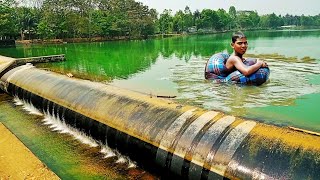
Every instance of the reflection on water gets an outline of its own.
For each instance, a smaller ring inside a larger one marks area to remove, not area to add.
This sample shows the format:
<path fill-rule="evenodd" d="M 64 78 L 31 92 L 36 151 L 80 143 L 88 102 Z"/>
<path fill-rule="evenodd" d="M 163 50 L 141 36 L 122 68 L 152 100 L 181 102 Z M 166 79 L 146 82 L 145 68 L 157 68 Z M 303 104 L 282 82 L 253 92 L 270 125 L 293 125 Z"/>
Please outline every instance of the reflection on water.
<path fill-rule="evenodd" d="M 207 58 L 215 53 L 223 51 L 231 52 L 230 42 L 231 32 L 222 34 L 186 36 L 164 39 L 158 39 L 142 41 L 129 41 L 49 45 L 44 46 L 35 45 L 12 48 L 0 49 L 0 54 L 16 57 L 36 56 L 65 53 L 67 62 L 38 65 L 41 68 L 45 68 L 65 74 L 70 72 L 77 77 L 94 80 L 153 95 L 177 96 L 177 100 L 210 109 L 215 109 L 241 116 L 249 117 L 279 124 L 288 124 L 311 129 L 319 122 L 318 117 L 320 113 L 316 111 L 301 111 L 319 97 L 320 72 L 320 52 L 315 44 L 320 44 L 320 30 L 311 31 L 255 31 L 245 32 L 249 43 L 248 54 L 260 58 L 266 58 L 271 69 L 270 82 L 258 87 L 217 84 L 204 80 L 204 64 Z M 293 113 L 286 113 L 281 107 L 293 107 Z"/>

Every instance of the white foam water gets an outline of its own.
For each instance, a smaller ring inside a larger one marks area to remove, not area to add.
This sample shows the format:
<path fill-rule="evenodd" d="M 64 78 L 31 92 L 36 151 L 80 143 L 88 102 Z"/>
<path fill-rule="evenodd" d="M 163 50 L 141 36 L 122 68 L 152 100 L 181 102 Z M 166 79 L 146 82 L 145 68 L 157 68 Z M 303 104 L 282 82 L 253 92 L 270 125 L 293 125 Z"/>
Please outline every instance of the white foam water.
<path fill-rule="evenodd" d="M 128 164 L 128 169 L 131 168 L 136 168 L 137 166 L 136 162 L 132 161 L 130 158 L 121 154 L 117 151 L 112 149 L 109 147 L 104 145 L 103 147 L 102 145 L 102 148 L 100 152 L 105 155 L 104 158 L 118 157 L 116 158 L 118 158 L 115 163 L 120 164 Z"/>
<path fill-rule="evenodd" d="M 128 162 L 126 158 L 122 156 L 120 156 L 116 162 L 116 163 L 121 164 L 127 163 Z"/>
<path fill-rule="evenodd" d="M 135 162 L 130 159 L 128 159 L 128 169 L 131 168 L 136 168 L 137 166 L 136 162 Z"/>
<path fill-rule="evenodd" d="M 117 156 L 116 155 L 116 154 L 110 147 L 106 146 L 102 146 L 101 151 L 100 151 L 103 155 L 104 153 L 104 158 L 109 158 Z"/>
<path fill-rule="evenodd" d="M 91 147 L 96 147 L 100 146 L 101 148 L 100 153 L 104 154 L 104 158 L 109 158 L 116 157 L 118 158 L 115 163 L 120 164 L 128 164 L 128 168 L 136 168 L 137 166 L 135 162 L 131 160 L 130 159 L 130 158 L 121 154 L 117 151 L 112 149 L 109 147 L 105 145 L 101 145 L 101 144 L 96 142 L 94 139 L 82 132 L 68 125 L 58 117 L 54 117 L 50 115 L 46 114 L 45 113 L 45 117 L 43 120 L 44 124 L 49 125 L 49 126 L 52 130 L 57 131 L 60 133 L 66 133 L 71 135 L 76 139 L 83 143 L 88 145 Z"/>
<path fill-rule="evenodd" d="M 39 116 L 43 116 L 43 115 L 40 111 L 30 104 L 29 103 L 25 103 L 23 106 L 23 109 L 29 112 L 29 114 L 38 115 Z"/>
<path fill-rule="evenodd" d="M 15 105 L 18 106 L 22 106 L 24 104 L 23 101 L 22 101 L 17 97 L 15 96 L 13 100 Z"/>
<path fill-rule="evenodd" d="M 46 113 L 43 120 L 44 124 L 49 125 L 49 126 L 52 130 L 57 131 L 60 133 L 66 133 L 71 135 L 76 139 L 83 143 L 88 145 L 91 147 L 98 147 L 99 145 L 96 141 L 82 132 L 68 125 L 63 121 L 61 121 L 59 117 L 54 117 Z"/>
<path fill-rule="evenodd" d="M 13 102 L 14 100 L 14 104 L 18 106 L 22 106 L 22 108 L 30 114 L 41 116 L 43 116 L 43 113 L 42 113 L 36 108 L 31 104 L 25 101 L 18 98 L 19 97 L 14 97 Z"/>
<path fill-rule="evenodd" d="M 54 131 L 61 133 L 69 134 L 71 135 L 82 143 L 90 146 L 91 147 L 101 147 L 100 153 L 104 154 L 104 158 L 109 158 L 116 157 L 118 158 L 115 163 L 120 164 L 128 164 L 128 169 L 131 168 L 136 168 L 137 166 L 135 162 L 133 161 L 128 157 L 121 154 L 117 151 L 112 149 L 106 145 L 99 143 L 89 136 L 88 136 L 84 133 L 72 127 L 65 123 L 65 121 L 60 119 L 59 115 L 56 115 L 52 116 L 49 112 L 49 110 L 45 111 L 47 112 L 42 113 L 31 104 L 25 101 L 18 98 L 19 97 L 14 97 L 13 101 L 15 105 L 19 106 L 23 106 L 22 108 L 30 114 L 34 114 L 36 115 L 43 116 L 44 117 L 42 121 L 44 125 L 48 126 Z M 55 113 L 53 112 L 53 114 L 57 114 Z"/>

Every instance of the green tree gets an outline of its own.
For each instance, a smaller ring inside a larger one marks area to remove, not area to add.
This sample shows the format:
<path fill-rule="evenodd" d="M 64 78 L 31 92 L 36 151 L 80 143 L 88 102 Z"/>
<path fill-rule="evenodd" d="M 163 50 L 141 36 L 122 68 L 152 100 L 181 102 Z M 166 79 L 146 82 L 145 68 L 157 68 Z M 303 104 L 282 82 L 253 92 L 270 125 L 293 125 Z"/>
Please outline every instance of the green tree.
<path fill-rule="evenodd" d="M 230 24 L 230 29 L 235 28 L 236 26 L 236 19 L 237 15 L 236 12 L 236 8 L 234 6 L 230 6 L 229 9 L 228 13 L 230 17 L 230 21 L 229 26 Z"/>
<path fill-rule="evenodd" d="M 21 38 L 22 40 L 26 38 L 25 37 L 28 39 L 32 39 L 33 38 L 32 35 L 36 34 L 38 23 L 39 25 L 40 15 L 40 10 L 34 7 L 29 8 L 25 7 L 17 7 L 15 9 L 17 16 L 17 21 L 19 21 L 18 26 L 20 33 Z"/>
<path fill-rule="evenodd" d="M 270 28 L 274 29 L 278 27 L 283 25 L 284 23 L 281 17 L 278 16 L 273 13 L 272 14 L 264 15 L 260 17 L 260 26 L 264 28 Z"/>
<path fill-rule="evenodd" d="M 224 30 L 229 29 L 231 21 L 231 18 L 229 14 L 223 9 L 218 9 L 217 14 L 219 18 L 218 23 L 219 23 L 217 27 L 219 27 L 216 29 L 220 30 Z"/>
<path fill-rule="evenodd" d="M 264 28 L 268 28 L 269 26 L 269 20 L 268 15 L 264 15 L 260 16 L 260 18 L 259 27 Z"/>
<path fill-rule="evenodd" d="M 173 12 L 170 10 L 166 9 L 163 11 L 164 12 L 160 14 L 159 23 L 160 32 L 163 34 L 167 33 L 172 32 L 173 26 L 173 18 L 171 14 Z"/>
<path fill-rule="evenodd" d="M 49 23 L 48 25 L 46 21 L 42 21 L 38 24 L 37 29 L 37 33 L 41 39 L 51 39 L 56 37 L 56 35 L 53 31 L 54 28 L 52 27 L 50 27 Z"/>
<path fill-rule="evenodd" d="M 14 10 L 11 6 L 14 4 L 14 1 L 6 0 L 8 1 L 0 1 L 0 37 L 5 37 L 3 38 L 10 37 L 15 37 L 18 33 L 18 29 L 17 24 L 18 24 L 15 11 Z"/>
<path fill-rule="evenodd" d="M 319 15 L 315 16 L 293 16 L 288 14 L 284 16 L 278 16 L 274 13 L 261 16 L 255 11 L 241 11 L 237 12 L 234 6 L 229 7 L 228 13 L 223 9 L 219 9 L 215 11 L 211 9 L 205 9 L 200 12 L 197 9 L 193 14 L 187 5 L 184 10 L 180 10 L 173 16 L 171 15 L 172 11 L 167 9 L 162 12 L 158 19 L 158 12 L 154 9 L 150 9 L 142 3 L 134 0 L 42 0 L 24 1 L 6 0 L 0 2 L 0 37 L 21 36 L 21 39 L 32 39 L 35 33 L 41 38 L 68 38 L 105 36 L 113 38 L 119 36 L 128 38 L 143 37 L 145 38 L 156 33 L 170 33 L 174 31 L 178 33 L 187 32 L 191 27 L 195 26 L 203 31 L 211 32 L 215 30 L 220 31 L 237 28 L 277 28 L 282 25 L 293 25 L 309 27 L 316 26 L 320 26 Z"/>
<path fill-rule="evenodd" d="M 315 16 L 314 15 L 314 20 L 313 23 L 314 21 L 314 26 L 316 26 L 320 27 L 320 14 Z"/>
<path fill-rule="evenodd" d="M 257 12 L 255 11 L 251 11 L 249 14 L 249 18 L 251 21 L 251 26 L 252 24 L 251 28 L 254 28 L 259 26 L 260 18 Z"/>
<path fill-rule="evenodd" d="M 218 29 L 219 23 L 219 18 L 217 14 L 214 10 L 208 9 L 203 9 L 201 12 L 199 23 L 198 22 L 199 28 L 214 30 L 214 29 Z"/>
<path fill-rule="evenodd" d="M 184 14 L 180 9 L 179 11 L 177 11 L 175 15 L 173 17 L 173 31 L 178 32 L 176 33 L 180 33 L 186 29 L 185 27 L 185 23 Z"/>
<path fill-rule="evenodd" d="M 315 24 L 313 23 L 314 21 L 313 17 L 309 16 L 302 15 L 300 18 L 300 22 L 301 26 L 312 26 Z"/>
<path fill-rule="evenodd" d="M 250 15 L 248 15 L 245 13 L 240 13 L 237 17 L 237 23 L 240 27 L 241 28 L 245 29 L 253 26 L 253 24 L 249 16 Z"/>
<path fill-rule="evenodd" d="M 188 28 L 192 27 L 194 25 L 193 20 L 193 15 L 189 7 L 187 5 L 184 10 L 184 16 L 183 16 L 185 28 L 185 29 L 183 30 L 188 31 Z"/>
<path fill-rule="evenodd" d="M 135 36 L 139 37 L 143 36 L 147 38 L 148 34 L 154 34 L 155 28 L 155 22 L 157 14 L 156 14 L 155 10 L 150 11 L 148 7 L 149 6 L 145 6 L 140 2 L 136 2 L 132 0 L 130 0 L 129 9 L 128 7 L 127 13 L 129 28 L 129 33 Z"/>
<path fill-rule="evenodd" d="M 269 20 L 269 27 L 274 28 L 276 28 L 282 25 L 283 25 L 281 21 L 281 18 L 278 16 L 274 14 L 276 13 L 272 13 L 272 14 L 268 16 Z"/>
<path fill-rule="evenodd" d="M 144 6 L 141 2 L 136 2 L 133 0 L 111 0 L 107 1 L 96 1 L 95 6 L 101 9 L 96 10 L 93 18 L 93 24 L 96 26 L 97 32 L 100 32 L 102 36 L 112 36 L 110 37 L 119 36 L 127 36 L 128 38 L 135 37 L 146 37 L 155 33 L 156 29 L 157 19 L 157 12 L 153 9 L 149 9 L 148 6 Z"/>
<path fill-rule="evenodd" d="M 193 25 L 197 27 L 199 27 L 199 23 L 201 18 L 201 12 L 200 14 L 199 10 L 196 10 L 193 14 Z"/>

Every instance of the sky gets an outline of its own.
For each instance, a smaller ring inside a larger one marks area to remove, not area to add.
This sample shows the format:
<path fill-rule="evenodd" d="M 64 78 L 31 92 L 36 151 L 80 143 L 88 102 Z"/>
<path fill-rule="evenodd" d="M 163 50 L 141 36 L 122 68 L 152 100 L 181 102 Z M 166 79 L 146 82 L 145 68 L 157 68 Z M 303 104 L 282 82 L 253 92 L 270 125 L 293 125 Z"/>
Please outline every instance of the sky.
<path fill-rule="evenodd" d="M 149 8 L 153 8 L 157 10 L 160 15 L 164 9 L 171 9 L 174 13 L 179 10 L 184 10 L 187 5 L 193 13 L 197 8 L 200 12 L 203 9 L 211 9 L 216 10 L 220 8 L 224 9 L 228 12 L 230 6 L 234 6 L 238 10 L 256 10 L 259 15 L 269 14 L 274 13 L 278 15 L 284 15 L 288 14 L 293 15 L 297 15 L 301 16 L 302 14 L 314 16 L 320 14 L 320 0 L 135 0 L 141 2 L 145 5 L 149 6 Z"/>

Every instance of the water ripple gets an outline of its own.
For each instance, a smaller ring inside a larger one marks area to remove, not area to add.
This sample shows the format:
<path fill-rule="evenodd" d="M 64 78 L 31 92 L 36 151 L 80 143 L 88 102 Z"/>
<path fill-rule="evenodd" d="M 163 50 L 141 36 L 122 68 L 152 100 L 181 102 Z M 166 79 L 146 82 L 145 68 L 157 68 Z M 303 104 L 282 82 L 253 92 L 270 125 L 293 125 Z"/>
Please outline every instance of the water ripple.
<path fill-rule="evenodd" d="M 193 58 L 184 66 L 176 66 L 170 70 L 174 73 L 170 79 L 178 85 L 178 89 L 179 95 L 177 99 L 184 102 L 203 107 L 203 108 L 219 110 L 242 116 L 246 114 L 246 108 L 267 106 L 272 105 L 280 105 L 284 106 L 291 105 L 297 97 L 308 94 L 320 92 L 320 86 L 309 83 L 309 77 L 320 74 L 320 65 L 315 63 L 292 62 L 288 62 L 272 59 L 267 59 L 270 70 L 271 68 L 270 80 L 262 86 L 243 86 L 231 84 L 220 84 L 210 81 L 204 80 L 204 67 L 207 60 L 203 58 Z"/>

